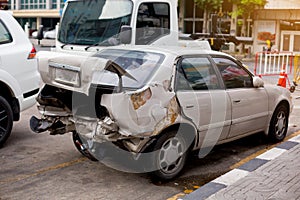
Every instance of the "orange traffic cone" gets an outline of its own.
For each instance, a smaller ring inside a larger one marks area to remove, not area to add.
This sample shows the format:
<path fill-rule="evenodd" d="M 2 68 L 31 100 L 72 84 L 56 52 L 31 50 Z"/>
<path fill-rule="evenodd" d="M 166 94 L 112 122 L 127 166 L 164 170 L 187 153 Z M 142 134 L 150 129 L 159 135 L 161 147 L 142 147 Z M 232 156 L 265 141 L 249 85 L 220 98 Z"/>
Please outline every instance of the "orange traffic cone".
<path fill-rule="evenodd" d="M 277 85 L 285 88 L 286 86 L 286 80 L 287 76 L 285 72 L 285 68 L 286 68 L 284 63 L 281 69 L 281 71 L 279 77 L 278 84 Z"/>

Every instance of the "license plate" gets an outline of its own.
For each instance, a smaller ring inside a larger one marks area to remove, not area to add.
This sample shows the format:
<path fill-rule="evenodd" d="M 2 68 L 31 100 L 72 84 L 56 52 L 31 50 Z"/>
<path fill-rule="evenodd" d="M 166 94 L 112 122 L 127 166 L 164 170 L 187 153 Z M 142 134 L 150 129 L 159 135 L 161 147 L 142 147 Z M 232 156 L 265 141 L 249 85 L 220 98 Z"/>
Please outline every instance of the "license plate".
<path fill-rule="evenodd" d="M 62 69 L 58 68 L 54 68 L 54 80 L 57 82 L 68 85 L 78 87 L 80 87 L 80 79 L 79 72 L 70 70 Z"/>

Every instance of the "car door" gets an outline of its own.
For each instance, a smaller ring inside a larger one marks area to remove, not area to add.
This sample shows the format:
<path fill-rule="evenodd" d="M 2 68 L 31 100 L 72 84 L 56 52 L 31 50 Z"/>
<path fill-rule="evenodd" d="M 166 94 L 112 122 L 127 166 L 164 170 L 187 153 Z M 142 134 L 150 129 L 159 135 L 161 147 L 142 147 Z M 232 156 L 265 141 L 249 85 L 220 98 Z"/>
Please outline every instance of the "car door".
<path fill-rule="evenodd" d="M 268 96 L 266 91 L 263 87 L 259 88 L 253 88 L 252 76 L 240 63 L 231 58 L 224 56 L 219 57 L 212 57 L 218 68 L 224 82 L 228 96 L 230 97 L 232 109 L 232 123 L 229 135 L 227 136 L 230 138 L 258 131 L 263 130 L 266 125 L 268 117 Z"/>
<path fill-rule="evenodd" d="M 231 120 L 231 104 L 222 84 L 220 76 L 218 76 L 209 58 L 205 56 L 186 56 L 178 63 L 175 84 L 175 88 L 177 96 L 183 115 L 195 124 L 200 134 L 199 141 L 197 141 L 198 147 L 204 147 L 213 146 L 220 140 L 226 138 L 229 131 Z"/>

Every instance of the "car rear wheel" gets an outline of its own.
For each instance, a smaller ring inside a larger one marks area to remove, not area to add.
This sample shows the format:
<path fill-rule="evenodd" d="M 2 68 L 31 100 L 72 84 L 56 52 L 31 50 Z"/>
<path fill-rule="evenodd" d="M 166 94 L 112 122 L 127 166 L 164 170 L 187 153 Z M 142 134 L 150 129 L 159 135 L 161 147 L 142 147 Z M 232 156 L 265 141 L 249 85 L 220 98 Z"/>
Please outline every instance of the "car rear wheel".
<path fill-rule="evenodd" d="M 153 156 L 153 160 L 154 166 L 156 170 L 153 172 L 151 172 L 151 175 L 162 180 L 169 180 L 175 177 L 180 173 L 184 166 L 186 161 L 187 155 L 187 150 L 188 148 L 184 139 L 175 131 L 170 131 L 172 132 L 165 133 L 160 137 L 158 139 L 152 150 Z"/>
<path fill-rule="evenodd" d="M 11 107 L 5 98 L 4 98 L 0 96 L 0 147 L 5 143 L 9 136 L 10 136 L 13 124 L 13 113 Z"/>
<path fill-rule="evenodd" d="M 283 104 L 282 104 L 278 106 L 274 112 L 272 117 L 269 129 L 269 133 L 268 135 L 271 141 L 276 142 L 282 141 L 285 137 L 287 132 L 288 126 L 288 122 L 289 114 L 287 106 Z"/>
<path fill-rule="evenodd" d="M 84 145 L 79 135 L 75 130 L 72 134 L 73 142 L 77 150 L 84 156 L 93 161 L 98 161 L 88 150 Z"/>

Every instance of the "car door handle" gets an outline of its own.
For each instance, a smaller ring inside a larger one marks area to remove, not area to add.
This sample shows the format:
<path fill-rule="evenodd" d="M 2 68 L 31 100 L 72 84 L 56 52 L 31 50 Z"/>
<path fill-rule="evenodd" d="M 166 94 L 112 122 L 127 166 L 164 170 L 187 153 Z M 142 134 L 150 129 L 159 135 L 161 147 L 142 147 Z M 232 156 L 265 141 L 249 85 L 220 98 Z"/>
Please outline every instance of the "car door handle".
<path fill-rule="evenodd" d="M 189 109 L 194 108 L 194 105 L 187 105 L 186 108 Z"/>
<path fill-rule="evenodd" d="M 233 100 L 234 103 L 240 103 L 242 101 L 240 100 Z"/>

